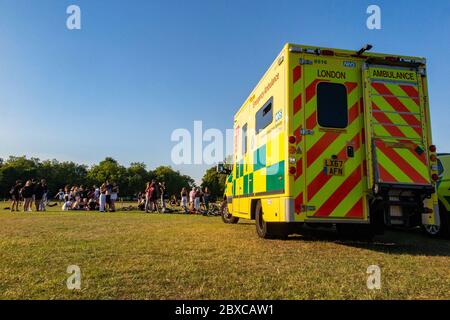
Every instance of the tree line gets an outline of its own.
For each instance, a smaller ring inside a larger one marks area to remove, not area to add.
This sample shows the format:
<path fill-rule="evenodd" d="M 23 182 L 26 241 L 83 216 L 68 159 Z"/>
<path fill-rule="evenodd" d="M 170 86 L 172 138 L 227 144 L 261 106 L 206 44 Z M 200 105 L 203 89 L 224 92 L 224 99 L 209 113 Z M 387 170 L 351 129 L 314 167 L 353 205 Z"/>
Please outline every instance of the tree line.
<path fill-rule="evenodd" d="M 87 186 L 100 185 L 107 180 L 118 183 L 120 191 L 119 196 L 125 198 L 133 198 L 140 192 L 144 191 L 146 183 L 152 179 L 165 182 L 168 196 L 175 195 L 179 198 L 180 190 L 184 187 L 190 189 L 195 186 L 195 181 L 189 175 L 184 175 L 168 166 L 160 166 L 152 170 L 147 170 L 145 163 L 135 162 L 126 167 L 118 163 L 115 159 L 108 157 L 97 164 L 90 166 L 75 163 L 70 161 L 44 160 L 33 158 L 11 156 L 5 160 L 0 158 L 0 198 L 8 199 L 11 188 L 17 180 L 25 181 L 31 179 L 46 179 L 50 194 L 52 198 L 58 191 L 66 186 Z M 202 179 L 201 188 L 207 187 L 214 198 L 221 198 L 224 190 L 225 176 L 217 174 L 214 168 L 209 168 Z"/>

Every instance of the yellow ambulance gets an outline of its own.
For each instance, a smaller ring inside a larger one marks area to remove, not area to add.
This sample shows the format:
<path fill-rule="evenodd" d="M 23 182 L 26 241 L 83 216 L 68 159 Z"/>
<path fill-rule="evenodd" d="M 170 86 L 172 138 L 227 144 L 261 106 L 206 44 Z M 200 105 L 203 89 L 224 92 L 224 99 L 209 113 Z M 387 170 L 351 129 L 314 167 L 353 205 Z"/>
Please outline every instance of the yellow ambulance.
<path fill-rule="evenodd" d="M 446 153 L 441 153 L 443 154 L 438 154 L 438 169 L 439 179 L 437 183 L 437 189 L 439 201 L 440 222 L 440 226 L 434 226 L 429 232 L 433 232 L 433 234 L 444 236 L 450 236 L 450 154 Z"/>
<path fill-rule="evenodd" d="M 285 237 L 296 232 L 301 225 L 336 227 L 341 234 L 369 237 L 376 233 L 381 233 L 385 226 L 408 228 L 422 226 L 433 235 L 435 227 L 440 225 L 436 183 L 439 178 L 436 147 L 432 144 L 428 101 L 426 59 L 417 57 L 372 53 L 370 45 L 354 51 L 293 44 L 286 44 L 234 117 L 234 151 L 232 168 L 222 164 L 217 167 L 220 172 L 229 173 L 225 196 L 227 203 L 222 219 L 227 223 L 236 223 L 240 218 L 256 220 L 256 233 L 263 238 Z"/>

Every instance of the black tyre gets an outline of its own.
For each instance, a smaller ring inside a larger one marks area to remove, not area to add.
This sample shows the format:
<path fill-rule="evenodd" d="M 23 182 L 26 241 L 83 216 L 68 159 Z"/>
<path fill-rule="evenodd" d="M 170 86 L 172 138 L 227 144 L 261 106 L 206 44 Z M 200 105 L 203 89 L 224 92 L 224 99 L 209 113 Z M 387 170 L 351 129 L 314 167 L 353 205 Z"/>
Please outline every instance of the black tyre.
<path fill-rule="evenodd" d="M 289 232 L 289 228 L 287 224 L 283 224 L 269 223 L 264 220 L 264 215 L 262 207 L 261 201 L 258 201 L 255 210 L 255 218 L 256 230 L 259 237 L 266 239 L 277 239 L 284 240 L 288 239 Z"/>
<path fill-rule="evenodd" d="M 268 230 L 268 225 L 266 221 L 264 220 L 262 206 L 261 201 L 258 201 L 255 210 L 255 217 L 256 231 L 259 237 L 266 239 L 272 238 L 270 237 Z"/>
<path fill-rule="evenodd" d="M 232 214 L 228 212 L 228 207 L 229 206 L 225 205 L 221 213 L 221 216 L 224 223 L 230 224 L 234 224 L 238 223 L 239 219 L 239 218 L 232 216 Z"/>
<path fill-rule="evenodd" d="M 440 225 L 439 227 L 435 226 L 422 226 L 423 231 L 428 235 L 434 237 L 447 237 L 450 235 L 450 231 L 449 218 L 450 214 L 440 202 L 439 209 Z"/>

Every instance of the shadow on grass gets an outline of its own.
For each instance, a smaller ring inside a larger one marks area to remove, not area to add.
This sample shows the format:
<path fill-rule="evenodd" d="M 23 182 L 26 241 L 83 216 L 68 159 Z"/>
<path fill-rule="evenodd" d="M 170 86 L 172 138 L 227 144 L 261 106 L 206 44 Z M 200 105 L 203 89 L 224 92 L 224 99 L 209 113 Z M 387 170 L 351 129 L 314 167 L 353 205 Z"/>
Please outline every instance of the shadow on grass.
<path fill-rule="evenodd" d="M 431 238 L 423 234 L 418 230 L 412 230 L 408 231 L 400 230 L 387 230 L 384 235 L 376 236 L 373 241 L 355 240 L 347 240 L 340 238 L 336 231 L 332 229 L 319 229 L 303 228 L 298 235 L 290 236 L 287 241 L 328 241 L 345 246 L 353 247 L 363 249 L 371 250 L 384 253 L 397 255 L 400 254 L 414 255 L 435 256 L 450 257 L 450 239 Z"/>

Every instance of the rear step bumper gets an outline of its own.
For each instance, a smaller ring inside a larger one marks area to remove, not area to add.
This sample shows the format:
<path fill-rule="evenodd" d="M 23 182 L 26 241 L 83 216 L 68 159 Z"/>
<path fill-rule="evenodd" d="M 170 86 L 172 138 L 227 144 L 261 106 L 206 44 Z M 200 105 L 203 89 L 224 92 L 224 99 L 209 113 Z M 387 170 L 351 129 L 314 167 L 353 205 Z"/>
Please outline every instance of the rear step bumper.
<path fill-rule="evenodd" d="M 409 191 L 411 191 L 415 193 L 420 193 L 430 195 L 434 193 L 435 193 L 435 187 L 432 185 L 424 185 L 402 184 L 396 184 L 382 183 L 378 183 L 379 193 L 383 194 L 388 193 L 394 190 Z"/>

